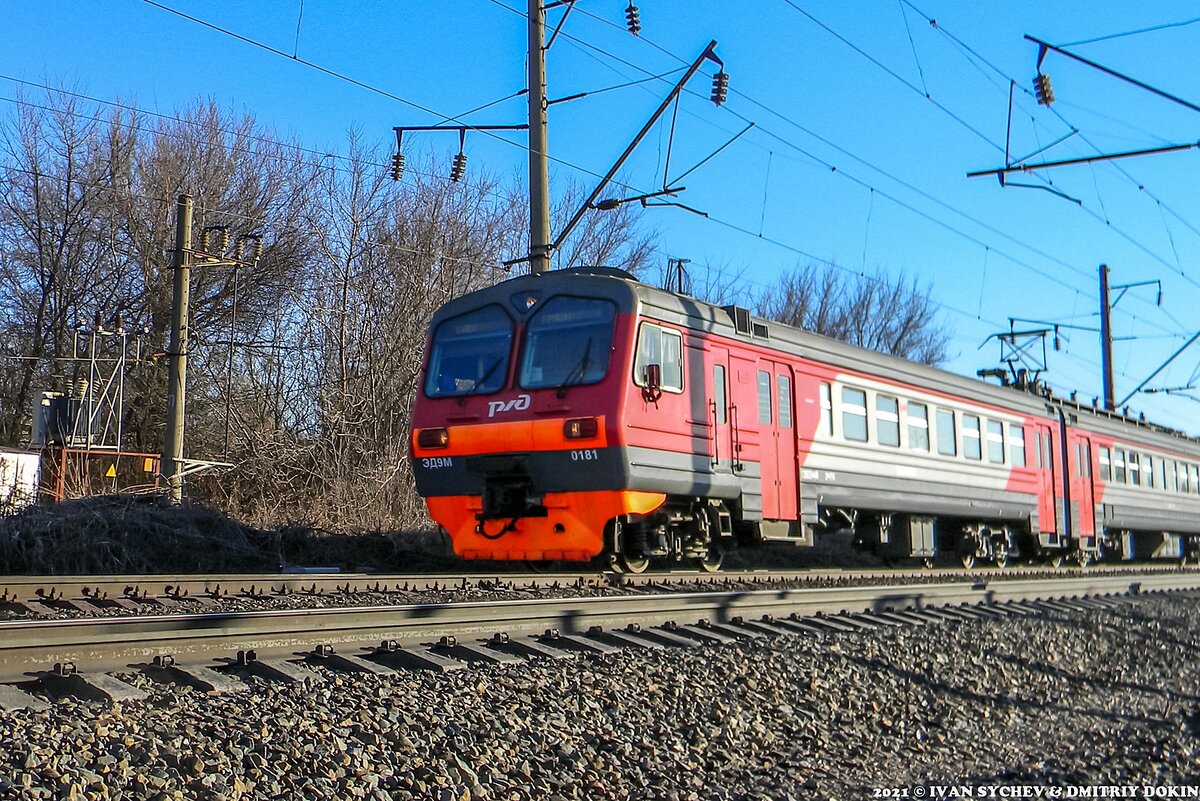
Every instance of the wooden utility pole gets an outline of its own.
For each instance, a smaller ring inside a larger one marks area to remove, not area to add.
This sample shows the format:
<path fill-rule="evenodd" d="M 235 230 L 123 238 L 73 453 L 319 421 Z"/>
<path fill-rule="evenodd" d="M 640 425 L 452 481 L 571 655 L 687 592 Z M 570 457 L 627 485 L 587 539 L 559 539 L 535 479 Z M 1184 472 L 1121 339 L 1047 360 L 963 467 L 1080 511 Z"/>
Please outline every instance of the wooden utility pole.
<path fill-rule="evenodd" d="M 165 443 L 160 470 L 168 483 L 170 501 L 177 503 L 182 501 L 183 479 L 183 452 L 188 344 L 188 324 L 190 293 L 190 276 L 192 241 L 191 235 L 193 203 L 191 195 L 181 194 L 177 199 L 175 248 L 173 254 L 173 281 L 172 324 L 168 351 L 167 425 Z"/>

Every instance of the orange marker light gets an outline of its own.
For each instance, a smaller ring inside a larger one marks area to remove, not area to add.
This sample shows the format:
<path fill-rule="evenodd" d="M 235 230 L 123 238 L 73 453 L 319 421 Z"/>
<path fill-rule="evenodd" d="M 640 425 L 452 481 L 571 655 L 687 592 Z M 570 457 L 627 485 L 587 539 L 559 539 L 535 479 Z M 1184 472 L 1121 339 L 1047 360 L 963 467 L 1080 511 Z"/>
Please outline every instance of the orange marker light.
<path fill-rule="evenodd" d="M 445 428 L 432 428 L 419 431 L 417 439 L 418 446 L 422 448 L 446 448 L 449 444 L 449 431 Z"/>
<path fill-rule="evenodd" d="M 564 437 L 567 439 L 588 439 L 596 437 L 599 431 L 598 423 L 597 419 L 593 417 L 587 418 L 579 418 L 568 420 L 564 423 Z"/>

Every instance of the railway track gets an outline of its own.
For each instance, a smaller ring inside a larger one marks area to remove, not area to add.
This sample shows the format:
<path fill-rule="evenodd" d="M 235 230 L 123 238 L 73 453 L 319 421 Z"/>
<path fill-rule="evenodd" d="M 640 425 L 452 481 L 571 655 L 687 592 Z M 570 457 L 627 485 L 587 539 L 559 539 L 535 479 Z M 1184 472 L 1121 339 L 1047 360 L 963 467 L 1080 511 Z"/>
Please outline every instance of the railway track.
<path fill-rule="evenodd" d="M 109 674 L 139 668 L 154 676 L 215 691 L 234 690 L 240 684 L 219 669 L 242 668 L 287 681 L 299 681 L 304 671 L 296 663 L 317 661 L 344 670 L 391 672 L 399 668 L 456 670 L 476 661 L 504 662 L 585 652 L 604 652 L 625 646 L 688 647 L 772 634 L 813 634 L 932 622 L 1038 614 L 1057 605 L 1072 608 L 1143 594 L 1200 590 L 1200 571 L 1095 572 L 1069 578 L 986 580 L 877 584 L 873 586 L 714 590 L 704 592 L 638 593 L 616 597 L 539 598 L 526 600 L 320 608 L 246 612 L 210 611 L 103 618 L 9 620 L 0 624 L 0 707 L 43 703 L 15 688 L 39 684 L 52 694 L 60 688 L 118 700 L 139 692 Z"/>
<path fill-rule="evenodd" d="M 628 575 L 599 571 L 428 574 L 339 573 L 331 570 L 270 574 L 78 576 L 0 576 L 0 612 L 15 616 L 67 616 L 103 612 L 127 615 L 216 610 L 232 600 L 263 601 L 286 599 L 301 603 L 307 598 L 340 599 L 346 604 L 401 603 L 419 596 L 455 596 L 458 601 L 473 593 L 560 591 L 568 588 L 576 592 L 616 588 L 632 591 L 676 591 L 700 588 L 842 586 L 884 582 L 907 583 L 1028 580 L 1053 577 L 1166 575 L 1200 573 L 1200 567 L 1171 565 L 1105 566 L 1082 569 L 1027 566 L 965 570 L 960 568 L 802 569 L 759 569 L 723 572 L 717 576 L 692 569 Z"/>

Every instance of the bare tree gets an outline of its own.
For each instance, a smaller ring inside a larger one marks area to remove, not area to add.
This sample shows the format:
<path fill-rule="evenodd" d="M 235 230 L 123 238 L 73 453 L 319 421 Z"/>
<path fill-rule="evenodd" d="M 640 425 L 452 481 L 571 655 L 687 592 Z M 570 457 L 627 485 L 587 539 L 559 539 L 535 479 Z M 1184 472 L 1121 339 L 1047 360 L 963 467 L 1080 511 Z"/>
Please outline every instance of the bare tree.
<path fill-rule="evenodd" d="M 1 125 L 0 179 L 6 188 L 0 207 L 0 413 L 0 441 L 19 445 L 28 431 L 28 411 L 34 394 L 70 378 L 72 333 L 79 320 L 122 313 L 127 324 L 145 328 L 152 352 L 165 350 L 169 325 L 175 197 L 183 191 L 195 197 L 195 242 L 204 226 L 227 225 L 232 233 L 260 233 L 267 248 L 253 267 L 195 266 L 192 272 L 191 344 L 188 383 L 187 456 L 227 460 L 234 468 L 189 480 L 191 498 L 210 501 L 254 524 L 296 521 L 345 530 L 414 525 L 425 521 L 407 457 L 411 410 L 430 318 L 445 301 L 510 276 L 500 265 L 527 252 L 527 207 L 520 184 L 477 173 L 461 183 L 447 182 L 444 163 L 413 164 L 402 182 L 387 181 L 387 154 L 352 132 L 346 157 L 322 157 L 283 140 L 248 116 L 227 113 L 211 101 L 198 102 L 172 117 L 151 117 L 121 107 L 100 113 L 66 91 L 23 106 Z M 590 214 L 557 256 L 559 266 L 601 264 L 641 271 L 653 252 L 654 235 L 639 228 L 640 209 Z M 150 360 L 127 375 L 125 413 L 126 448 L 155 452 L 161 447 L 165 407 L 165 364 Z M 561 219 L 576 206 L 583 192 L 570 186 L 555 213 Z"/>
<path fill-rule="evenodd" d="M 831 265 L 807 264 L 782 275 L 757 297 L 757 309 L 762 316 L 874 350 L 933 365 L 945 361 L 949 332 L 937 319 L 936 310 L 927 287 L 922 289 L 914 278 L 910 280 L 902 273 L 894 279 L 881 270 L 873 276 L 854 274 Z"/>

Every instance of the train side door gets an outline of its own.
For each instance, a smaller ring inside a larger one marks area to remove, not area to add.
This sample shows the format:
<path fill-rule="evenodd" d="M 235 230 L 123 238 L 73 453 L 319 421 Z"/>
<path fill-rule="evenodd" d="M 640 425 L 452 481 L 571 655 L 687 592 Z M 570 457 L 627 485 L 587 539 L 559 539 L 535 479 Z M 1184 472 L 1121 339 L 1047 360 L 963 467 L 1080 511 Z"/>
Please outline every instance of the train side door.
<path fill-rule="evenodd" d="M 1057 523 L 1055 480 L 1055 473 L 1052 455 L 1054 449 L 1050 426 L 1040 424 L 1033 427 L 1034 441 L 1036 456 L 1035 461 L 1039 477 L 1038 508 L 1039 526 L 1041 533 L 1056 534 L 1059 530 Z"/>
<path fill-rule="evenodd" d="M 790 366 L 768 360 L 760 360 L 756 374 L 757 410 L 760 431 L 763 509 L 763 518 L 773 520 L 796 520 L 798 515 L 798 488 L 795 425 L 794 374 Z"/>
<path fill-rule="evenodd" d="M 1093 446 L 1090 437 L 1083 434 L 1072 434 L 1069 451 L 1073 462 L 1071 473 L 1071 485 L 1072 515 L 1077 537 L 1090 538 L 1096 536 L 1095 501 L 1092 458 Z"/>

